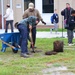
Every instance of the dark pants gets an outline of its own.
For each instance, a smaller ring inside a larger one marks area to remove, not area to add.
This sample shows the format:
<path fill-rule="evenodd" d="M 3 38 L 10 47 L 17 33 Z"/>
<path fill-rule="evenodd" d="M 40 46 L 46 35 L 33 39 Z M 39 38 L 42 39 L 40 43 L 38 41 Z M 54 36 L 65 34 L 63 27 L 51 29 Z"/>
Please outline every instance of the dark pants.
<path fill-rule="evenodd" d="M 36 38 L 36 27 L 35 27 L 33 28 L 32 29 L 32 35 L 33 43 L 35 46 Z M 29 31 L 30 32 L 28 27 L 28 35 L 29 35 Z M 29 41 L 30 39 L 28 36 Z"/>
<path fill-rule="evenodd" d="M 73 38 L 73 30 L 71 30 L 67 29 L 68 41 L 69 45 L 70 44 L 74 43 L 72 42 Z"/>
<path fill-rule="evenodd" d="M 11 32 L 13 32 L 13 20 L 8 20 L 10 21 L 6 21 L 6 27 L 5 32 L 7 33 L 9 23 L 11 27 Z"/>
<path fill-rule="evenodd" d="M 33 29 L 32 27 L 32 33 L 33 43 L 35 46 L 36 38 L 36 27 L 34 27 Z"/>
<path fill-rule="evenodd" d="M 19 24 L 18 27 L 17 27 L 20 33 L 21 37 L 21 43 L 20 41 L 21 45 L 20 43 L 21 47 L 21 53 L 27 53 L 28 52 L 27 45 L 27 27 L 25 25 L 21 24 Z"/>

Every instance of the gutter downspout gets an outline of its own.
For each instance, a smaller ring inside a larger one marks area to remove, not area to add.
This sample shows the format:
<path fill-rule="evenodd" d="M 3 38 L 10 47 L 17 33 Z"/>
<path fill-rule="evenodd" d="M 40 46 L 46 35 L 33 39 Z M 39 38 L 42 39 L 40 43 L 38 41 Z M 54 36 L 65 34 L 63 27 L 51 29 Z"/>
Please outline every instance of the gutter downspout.
<path fill-rule="evenodd" d="M 4 0 L 1 0 L 1 9 L 2 13 L 1 11 L 2 15 L 2 29 L 4 29 L 4 20 L 3 16 L 4 12 L 3 8 L 4 8 L 3 4 Z"/>

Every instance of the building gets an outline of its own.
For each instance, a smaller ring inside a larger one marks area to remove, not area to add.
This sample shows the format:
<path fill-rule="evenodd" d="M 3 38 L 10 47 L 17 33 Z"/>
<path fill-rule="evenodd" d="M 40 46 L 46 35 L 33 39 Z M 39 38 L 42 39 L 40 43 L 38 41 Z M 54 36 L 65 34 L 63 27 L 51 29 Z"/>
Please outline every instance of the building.
<path fill-rule="evenodd" d="M 61 13 L 61 10 L 65 8 L 66 4 L 65 6 L 66 3 L 70 3 L 71 7 L 75 8 L 75 1 L 73 0 L 0 0 L 0 27 L 1 25 L 3 29 L 4 27 L 4 22 L 3 15 L 5 12 L 6 8 L 6 4 L 10 3 L 9 4 L 11 5 L 11 9 L 12 7 L 14 11 L 14 20 L 15 18 L 14 22 L 20 21 L 22 18 L 22 14 L 23 16 L 24 10 L 26 10 L 28 8 L 28 4 L 29 2 L 33 2 L 35 4 L 35 8 L 38 9 L 45 22 L 48 24 L 46 25 L 51 25 L 50 18 L 54 11 L 54 9 L 57 9 L 58 10 L 59 18 L 60 19 L 59 22 L 59 27 L 62 27 L 62 19 L 63 19 L 60 13 Z"/>

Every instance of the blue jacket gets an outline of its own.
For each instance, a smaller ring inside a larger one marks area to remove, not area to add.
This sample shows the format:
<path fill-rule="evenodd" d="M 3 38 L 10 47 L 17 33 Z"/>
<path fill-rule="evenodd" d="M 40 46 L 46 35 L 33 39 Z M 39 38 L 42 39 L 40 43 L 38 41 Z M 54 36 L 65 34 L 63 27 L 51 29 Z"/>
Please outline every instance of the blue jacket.
<path fill-rule="evenodd" d="M 55 14 L 54 12 L 53 17 L 53 22 L 58 23 L 59 22 L 59 18 L 58 14 Z"/>

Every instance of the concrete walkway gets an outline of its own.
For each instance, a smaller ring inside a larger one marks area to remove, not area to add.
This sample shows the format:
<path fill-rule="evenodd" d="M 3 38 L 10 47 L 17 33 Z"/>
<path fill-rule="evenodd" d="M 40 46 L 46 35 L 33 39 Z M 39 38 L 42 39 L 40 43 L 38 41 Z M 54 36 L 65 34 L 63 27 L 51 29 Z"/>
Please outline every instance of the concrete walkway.
<path fill-rule="evenodd" d="M 53 38 L 58 37 L 62 37 L 62 32 L 56 32 L 58 33 L 52 32 L 37 32 L 36 37 L 39 38 Z M 4 33 L 6 31 L 4 29 L 0 29 L 0 34 Z M 67 38 L 67 32 L 63 32 L 63 37 Z M 16 29 L 14 29 L 14 32 L 18 32 L 18 30 Z M 9 28 L 8 33 L 11 33 L 11 30 Z M 75 32 L 74 35 L 75 37 Z"/>
<path fill-rule="evenodd" d="M 52 32 L 53 33 L 49 32 L 37 32 L 37 33 L 36 37 L 39 38 L 54 38 L 59 37 L 63 37 L 67 38 L 67 33 L 65 31 L 62 36 L 62 32 L 56 32 L 58 33 Z"/>

